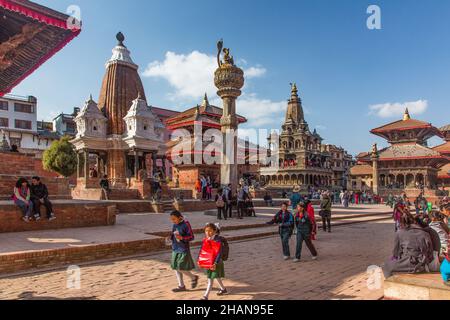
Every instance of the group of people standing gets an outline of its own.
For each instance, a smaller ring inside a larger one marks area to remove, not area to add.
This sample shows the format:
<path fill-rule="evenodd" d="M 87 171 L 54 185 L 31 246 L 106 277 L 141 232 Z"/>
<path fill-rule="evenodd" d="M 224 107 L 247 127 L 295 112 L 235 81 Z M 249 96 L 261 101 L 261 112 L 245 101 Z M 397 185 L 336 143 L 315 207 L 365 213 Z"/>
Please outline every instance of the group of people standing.
<path fill-rule="evenodd" d="M 22 220 L 28 223 L 34 218 L 35 222 L 41 220 L 41 207 L 46 207 L 47 219 L 50 221 L 56 219 L 51 201 L 49 199 L 49 194 L 47 186 L 43 184 L 40 177 L 36 176 L 31 179 L 31 185 L 26 178 L 19 178 L 14 188 L 12 199 L 17 207 L 19 207 L 22 213 Z"/>
<path fill-rule="evenodd" d="M 206 176 L 201 176 L 197 181 L 195 187 L 197 193 L 201 194 L 201 199 L 204 200 L 212 200 L 213 181 L 212 180 L 210 176 L 204 177 Z"/>
<path fill-rule="evenodd" d="M 226 220 L 233 217 L 233 207 L 236 207 L 237 211 L 237 218 L 242 219 L 247 216 L 251 216 L 255 217 L 256 215 L 249 187 L 246 185 L 239 185 L 238 190 L 234 196 L 232 190 L 232 185 L 230 184 L 223 188 L 219 188 L 215 199 L 217 210 L 217 216 L 218 220 Z"/>

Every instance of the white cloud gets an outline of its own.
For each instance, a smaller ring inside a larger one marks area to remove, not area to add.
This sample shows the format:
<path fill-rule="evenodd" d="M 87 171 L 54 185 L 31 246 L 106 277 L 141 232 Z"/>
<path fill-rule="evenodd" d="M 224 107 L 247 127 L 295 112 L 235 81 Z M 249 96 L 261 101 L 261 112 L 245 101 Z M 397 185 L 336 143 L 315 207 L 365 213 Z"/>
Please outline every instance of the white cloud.
<path fill-rule="evenodd" d="M 237 102 L 237 112 L 248 119 L 249 124 L 254 128 L 260 128 L 265 127 L 272 124 L 277 126 L 274 129 L 278 128 L 280 123 L 282 123 L 284 119 L 285 111 L 287 107 L 287 103 L 285 101 L 275 102 L 268 99 L 262 99 L 258 98 L 256 94 L 250 94 L 248 95 L 243 95 Z"/>
<path fill-rule="evenodd" d="M 370 110 L 369 115 L 375 115 L 379 117 L 384 118 L 398 117 L 403 115 L 407 107 L 410 113 L 411 114 L 416 115 L 423 114 L 428 108 L 428 100 L 419 100 L 414 102 L 394 103 L 387 103 L 368 106 Z"/>
<path fill-rule="evenodd" d="M 194 51 L 188 54 L 178 54 L 170 51 L 166 53 L 164 61 L 157 61 L 151 62 L 143 72 L 144 77 L 163 78 L 175 89 L 174 93 L 168 95 L 173 99 L 199 99 L 204 96 L 205 91 L 211 97 L 215 96 L 217 90 L 214 85 L 214 73 L 217 68 L 217 61 L 215 56 L 205 54 L 198 51 Z M 266 69 L 259 66 L 248 68 L 244 70 L 247 79 L 257 78 L 262 76 L 266 73 Z"/>
<path fill-rule="evenodd" d="M 255 78 L 263 76 L 268 71 L 264 68 L 260 67 L 250 67 L 250 68 L 245 70 L 245 76 L 250 79 L 253 78 Z"/>
<path fill-rule="evenodd" d="M 206 91 L 211 97 L 215 94 L 216 90 L 214 86 L 214 72 L 217 67 L 216 59 L 213 57 L 197 51 L 194 51 L 187 55 L 181 54 L 177 54 L 173 52 L 167 52 L 163 62 L 157 61 L 151 62 L 143 73 L 143 76 L 147 77 L 162 78 L 168 81 L 169 83 L 176 91 L 172 96 L 176 98 L 185 98 L 196 99 L 202 97 Z"/>

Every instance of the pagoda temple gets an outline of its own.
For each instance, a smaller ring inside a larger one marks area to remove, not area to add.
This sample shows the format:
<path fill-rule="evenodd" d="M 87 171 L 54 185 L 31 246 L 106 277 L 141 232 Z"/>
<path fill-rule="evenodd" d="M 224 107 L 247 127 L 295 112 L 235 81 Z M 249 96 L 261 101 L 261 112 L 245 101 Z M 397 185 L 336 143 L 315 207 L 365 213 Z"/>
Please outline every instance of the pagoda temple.
<path fill-rule="evenodd" d="M 118 44 L 112 49 L 112 57 L 106 62 L 106 71 L 97 104 L 92 97 L 88 99 L 75 120 L 77 127 L 77 135 L 72 141 L 78 153 L 79 164 L 77 189 L 98 189 L 99 177 L 106 174 L 113 188 L 121 190 L 142 187 L 141 183 L 148 177 L 152 177 L 156 172 L 156 160 L 164 160 L 165 155 L 164 132 L 164 126 L 159 118 L 148 104 L 142 83 L 138 71 L 138 67 L 131 58 L 130 52 L 124 44 L 125 38 L 121 32 L 117 36 Z M 93 167 L 98 177 L 93 177 L 89 174 Z"/>
<path fill-rule="evenodd" d="M 190 159 L 189 163 L 173 164 L 173 179 L 177 187 L 188 189 L 193 189 L 197 181 L 201 176 L 208 177 L 218 186 L 221 184 L 220 177 L 220 164 L 205 164 L 202 158 L 202 164 L 195 163 L 195 151 L 194 142 L 195 126 L 200 127 L 202 136 L 209 129 L 221 130 L 221 119 L 223 115 L 223 109 L 210 104 L 208 97 L 206 93 L 201 104 L 187 110 L 167 119 L 165 122 L 167 129 L 172 132 L 176 130 L 184 130 L 189 135 L 178 140 L 174 139 L 167 143 L 167 155 L 168 159 L 172 160 L 172 156 L 179 150 L 183 150 L 183 157 L 188 156 Z M 241 161 L 247 163 L 238 165 L 238 173 L 239 177 L 249 176 L 254 176 L 258 175 L 258 165 L 250 165 L 248 161 Z M 240 154 L 248 156 L 248 151 L 252 148 L 258 148 L 247 142 L 240 141 L 238 147 L 241 152 Z M 243 124 L 248 121 L 244 116 L 237 115 L 238 124 Z M 210 141 L 204 141 L 202 145 L 202 151 L 207 152 Z M 219 151 L 212 156 L 220 156 Z M 246 150 L 242 150 L 244 146 Z"/>
<path fill-rule="evenodd" d="M 331 155 L 326 145 L 322 144 L 323 140 L 315 129 L 312 133 L 305 119 L 302 102 L 298 94 L 298 90 L 296 84 L 292 84 L 291 91 L 291 96 L 289 100 L 284 124 L 283 124 L 281 133 L 278 138 L 279 140 L 279 168 L 272 167 L 261 167 L 260 174 L 262 183 L 269 188 L 291 188 L 298 185 L 305 189 L 309 186 L 320 187 L 331 187 L 333 178 L 333 171 L 331 165 Z"/>
<path fill-rule="evenodd" d="M 391 193 L 396 194 L 406 193 L 410 197 L 415 197 L 422 192 L 429 198 L 439 197 L 438 183 L 439 171 L 450 162 L 450 157 L 436 148 L 428 148 L 428 140 L 435 136 L 443 138 L 443 133 L 432 124 L 411 118 L 408 109 L 406 109 L 403 119 L 371 130 L 371 133 L 387 140 L 391 146 L 380 150 L 375 143 L 371 152 L 363 153 L 358 156 L 358 165 L 352 169 L 353 174 L 360 171 L 368 178 L 371 168 L 371 188 L 373 192 L 382 196 L 386 196 Z M 360 166 L 362 170 L 354 170 Z"/>
<path fill-rule="evenodd" d="M 450 158 L 450 124 L 439 129 L 444 137 L 445 141 L 445 143 L 435 147 L 434 150 L 441 153 L 441 154 Z M 438 174 L 438 184 L 446 189 L 450 188 L 450 163 L 449 163 L 444 166 L 441 169 Z"/>

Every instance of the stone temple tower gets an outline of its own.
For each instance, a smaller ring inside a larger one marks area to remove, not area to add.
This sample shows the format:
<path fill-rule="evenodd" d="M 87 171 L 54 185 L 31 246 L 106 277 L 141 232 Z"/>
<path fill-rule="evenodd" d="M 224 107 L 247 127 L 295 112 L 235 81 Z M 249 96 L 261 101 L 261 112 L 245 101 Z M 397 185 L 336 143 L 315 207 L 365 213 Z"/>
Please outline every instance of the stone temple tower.
<path fill-rule="evenodd" d="M 78 134 L 72 142 L 75 146 L 79 156 L 78 185 L 88 189 L 98 188 L 98 181 L 88 173 L 97 170 L 97 176 L 107 174 L 112 189 L 132 189 L 138 187 L 144 176 L 152 177 L 154 173 L 156 160 L 164 158 L 166 149 L 163 136 L 164 126 L 148 104 L 140 77 L 138 73 L 138 67 L 131 58 L 130 52 L 124 44 L 125 37 L 119 32 L 116 37 L 119 43 L 113 48 L 111 57 L 106 64 L 106 70 L 97 104 L 92 97 L 86 102 L 85 107 L 76 120 Z M 146 165 L 151 161 L 152 169 Z"/>

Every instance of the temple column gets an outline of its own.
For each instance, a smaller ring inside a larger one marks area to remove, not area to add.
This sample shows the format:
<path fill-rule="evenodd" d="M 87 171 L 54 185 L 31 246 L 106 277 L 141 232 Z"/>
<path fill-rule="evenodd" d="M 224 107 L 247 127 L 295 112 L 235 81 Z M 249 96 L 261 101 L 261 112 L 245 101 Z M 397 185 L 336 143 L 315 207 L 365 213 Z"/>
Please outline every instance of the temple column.
<path fill-rule="evenodd" d="M 153 175 L 154 177 L 157 172 L 157 154 L 156 152 L 152 152 L 152 177 Z"/>
<path fill-rule="evenodd" d="M 89 178 L 89 151 L 87 150 L 85 150 L 83 151 L 84 155 L 84 177 L 87 184 L 87 182 Z"/>
<path fill-rule="evenodd" d="M 134 150 L 134 167 L 135 179 L 138 180 L 139 176 L 138 171 L 139 173 L 139 155 L 137 150 Z"/>
<path fill-rule="evenodd" d="M 229 49 L 224 49 L 223 48 L 223 42 L 219 40 L 218 47 L 218 53 L 217 57 L 218 63 L 218 68 L 215 72 L 215 85 L 218 89 L 217 93 L 223 101 L 223 115 L 221 119 L 221 128 L 223 139 L 223 148 L 221 168 L 221 186 L 231 184 L 233 195 L 236 191 L 238 182 L 237 147 L 237 137 L 238 121 L 236 111 L 236 100 L 242 94 L 241 90 L 244 85 L 244 74 L 243 70 L 235 66 L 234 60 L 229 53 Z M 224 61 L 219 60 L 223 49 L 224 53 Z"/>
<path fill-rule="evenodd" d="M 77 157 L 77 179 L 80 178 L 80 164 L 81 166 L 80 161 L 80 156 L 79 152 L 76 153 Z"/>
<path fill-rule="evenodd" d="M 379 180 L 378 163 L 379 157 L 377 146 L 377 144 L 374 144 L 372 152 L 372 158 L 371 156 L 372 161 L 373 175 L 373 192 L 376 196 L 377 195 L 379 194 L 379 190 L 378 186 Z"/>

